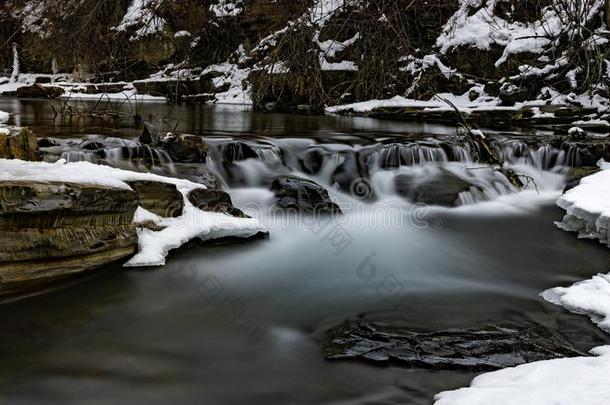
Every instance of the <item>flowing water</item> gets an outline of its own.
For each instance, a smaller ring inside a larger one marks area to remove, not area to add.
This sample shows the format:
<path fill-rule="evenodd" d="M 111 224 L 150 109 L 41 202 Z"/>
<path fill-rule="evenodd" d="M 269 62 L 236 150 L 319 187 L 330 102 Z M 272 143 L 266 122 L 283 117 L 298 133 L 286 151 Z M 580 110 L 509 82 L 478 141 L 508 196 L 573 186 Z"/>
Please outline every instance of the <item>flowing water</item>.
<path fill-rule="evenodd" d="M 514 169 L 531 179 L 525 192 L 516 193 L 501 174 L 472 162 L 468 147 L 457 141 L 455 128 L 348 118 L 260 114 L 233 108 L 183 107 L 150 104 L 138 106 L 138 114 L 166 128 L 203 135 L 211 150 L 208 165 L 218 173 L 237 205 L 260 219 L 270 231 L 270 239 L 218 246 L 194 243 L 171 255 L 165 268 L 135 271 L 113 266 L 73 285 L 42 295 L 0 306 L 0 403 L 86 403 L 285 404 L 430 404 L 435 393 L 469 384 L 475 373 L 370 366 L 358 363 L 325 362 L 316 344 L 327 329 L 362 313 L 418 328 L 468 328 L 483 322 L 535 323 L 556 330 L 582 351 L 607 341 L 589 321 L 544 303 L 538 294 L 546 288 L 568 284 L 607 270 L 607 250 L 594 243 L 579 240 L 552 225 L 563 213 L 552 204 L 564 185 L 565 168 L 578 160 L 576 154 L 533 143 L 531 134 L 492 134 Z M 16 114 L 12 122 L 33 127 L 40 135 L 64 139 L 50 150 L 46 159 L 87 160 L 110 164 L 143 166 L 133 161 L 149 160 L 145 166 L 160 172 L 178 171 L 161 151 L 136 146 L 137 123 L 127 116 L 131 107 L 105 106 L 127 114 L 117 119 L 55 116 L 49 102 L 0 99 L 0 109 Z M 277 173 L 307 176 L 326 186 L 346 214 L 341 218 L 310 221 L 273 212 L 268 184 Z M 448 173 L 473 185 L 459 196 L 460 207 L 448 208 L 409 204 L 397 194 L 396 177 L 405 176 L 421 181 Z M 95 148 L 82 148 L 85 142 L 104 141 L 111 153 L 95 154 Z"/>

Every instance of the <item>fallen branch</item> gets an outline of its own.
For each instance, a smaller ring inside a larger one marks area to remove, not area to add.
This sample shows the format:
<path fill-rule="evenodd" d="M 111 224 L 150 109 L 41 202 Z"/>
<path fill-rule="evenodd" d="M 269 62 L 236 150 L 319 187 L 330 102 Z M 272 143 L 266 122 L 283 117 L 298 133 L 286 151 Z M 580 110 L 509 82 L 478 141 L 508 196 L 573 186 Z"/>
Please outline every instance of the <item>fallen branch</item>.
<path fill-rule="evenodd" d="M 512 185 L 519 189 L 523 189 L 524 185 L 519 176 L 511 169 L 506 167 L 503 161 L 499 156 L 497 152 L 489 142 L 487 138 L 482 131 L 476 129 L 472 129 L 459 109 L 450 101 L 437 95 L 436 97 L 451 107 L 456 113 L 459 119 L 460 124 L 466 130 L 466 138 L 470 147 L 473 160 L 479 163 L 487 164 L 494 167 L 506 177 Z"/>

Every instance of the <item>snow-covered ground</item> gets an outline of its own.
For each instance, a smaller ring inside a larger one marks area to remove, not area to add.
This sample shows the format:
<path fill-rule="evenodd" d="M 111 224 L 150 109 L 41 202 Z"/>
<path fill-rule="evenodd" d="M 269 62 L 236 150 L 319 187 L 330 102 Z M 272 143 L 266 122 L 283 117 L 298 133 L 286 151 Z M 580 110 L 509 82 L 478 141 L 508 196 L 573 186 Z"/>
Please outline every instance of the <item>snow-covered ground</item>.
<path fill-rule="evenodd" d="M 610 403 L 610 385 L 607 380 L 610 373 L 610 346 L 604 346 L 591 350 L 592 357 L 581 357 L 541 361 L 484 374 L 474 379 L 469 387 L 437 394 L 435 405 L 561 405 L 585 404 L 590 405 L 604 405 Z M 579 237 L 598 239 L 604 243 L 608 243 L 608 225 L 610 221 L 610 163 L 600 162 L 601 172 L 582 179 L 579 185 L 565 193 L 558 201 L 558 205 L 566 210 L 566 216 L 557 225 L 564 230 L 578 232 Z M 541 294 L 544 299 L 577 314 L 587 315 L 603 330 L 610 333 L 610 275 L 599 274 L 591 279 L 566 287 L 559 287 L 547 290 Z"/>
<path fill-rule="evenodd" d="M 191 204 L 187 197 L 191 190 L 206 187 L 193 182 L 146 173 L 138 173 L 85 162 L 66 163 L 63 159 L 53 164 L 0 159 L 0 181 L 45 181 L 68 182 L 123 188 L 131 188 L 124 182 L 139 180 L 174 184 L 183 196 L 184 208 L 182 215 L 176 218 L 161 218 L 139 206 L 134 219 L 136 223 L 141 221 L 150 220 L 164 229 L 160 231 L 153 231 L 146 229 L 138 229 L 139 252 L 124 265 L 129 267 L 164 265 L 168 252 L 179 247 L 190 240 L 197 238 L 208 240 L 226 237 L 251 237 L 264 230 L 258 220 L 250 218 L 236 218 L 225 214 L 202 211 Z"/>

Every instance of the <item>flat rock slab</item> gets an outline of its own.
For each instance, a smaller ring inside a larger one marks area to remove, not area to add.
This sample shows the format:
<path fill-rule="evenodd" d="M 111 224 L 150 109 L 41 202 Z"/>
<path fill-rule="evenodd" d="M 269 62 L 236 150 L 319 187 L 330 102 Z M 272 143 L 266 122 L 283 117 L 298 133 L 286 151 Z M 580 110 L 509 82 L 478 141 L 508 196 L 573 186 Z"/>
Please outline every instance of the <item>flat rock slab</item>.
<path fill-rule="evenodd" d="M 432 369 L 445 369 L 475 371 L 501 369 L 535 361 L 584 355 L 548 329 L 536 325 L 526 326 L 510 324 L 495 324 L 485 325 L 475 329 L 455 329 L 436 331 L 417 331 L 404 327 L 360 321 L 348 321 L 342 325 L 331 329 L 322 345 L 322 352 L 327 360 L 362 360 L 378 365 L 394 364 L 409 367 Z"/>

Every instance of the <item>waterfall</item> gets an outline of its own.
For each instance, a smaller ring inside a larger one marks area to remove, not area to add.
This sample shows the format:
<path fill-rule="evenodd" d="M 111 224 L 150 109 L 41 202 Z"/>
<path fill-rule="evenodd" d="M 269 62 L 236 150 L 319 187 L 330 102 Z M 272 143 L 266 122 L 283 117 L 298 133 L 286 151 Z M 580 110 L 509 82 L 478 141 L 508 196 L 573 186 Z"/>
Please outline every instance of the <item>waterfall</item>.
<path fill-rule="evenodd" d="M 15 43 L 12 44 L 13 58 L 13 63 L 12 70 L 11 79 L 13 82 L 17 82 L 20 74 L 20 62 L 18 49 L 18 45 Z"/>

